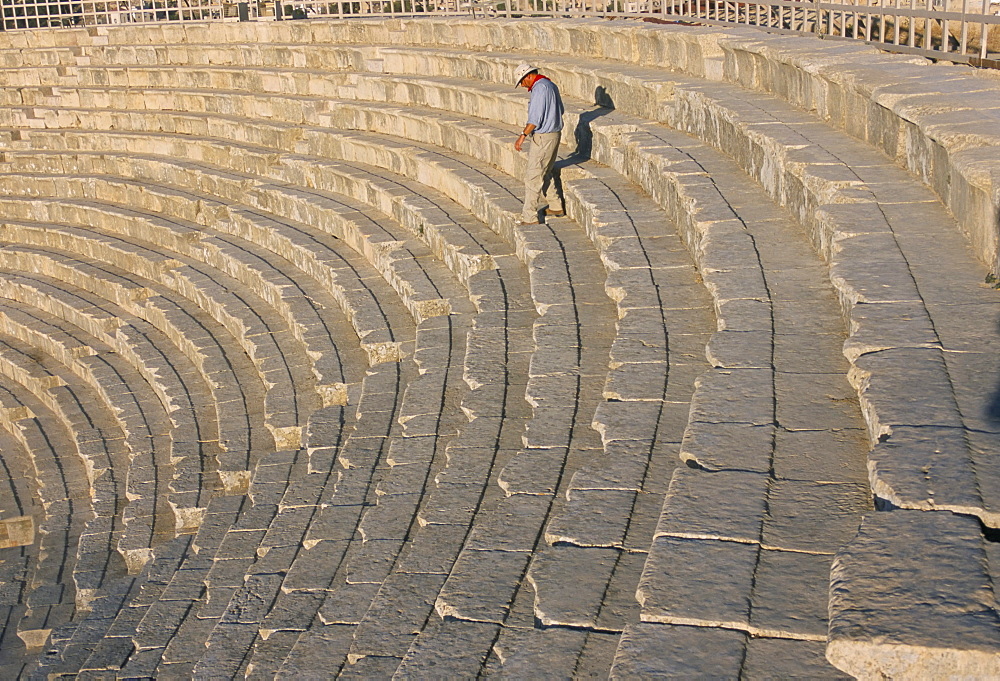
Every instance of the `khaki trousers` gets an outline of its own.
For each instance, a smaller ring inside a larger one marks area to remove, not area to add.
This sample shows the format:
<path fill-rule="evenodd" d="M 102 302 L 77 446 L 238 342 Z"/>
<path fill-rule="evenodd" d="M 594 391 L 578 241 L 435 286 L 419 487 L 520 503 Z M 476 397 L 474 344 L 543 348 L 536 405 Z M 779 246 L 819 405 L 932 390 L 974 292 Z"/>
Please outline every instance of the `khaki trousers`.
<path fill-rule="evenodd" d="M 564 210 L 563 199 L 553 177 L 553 166 L 558 150 L 561 132 L 533 133 L 528 151 L 524 182 L 525 188 L 521 221 L 530 223 L 538 221 L 538 211 L 547 204 L 550 210 L 559 212 Z"/>

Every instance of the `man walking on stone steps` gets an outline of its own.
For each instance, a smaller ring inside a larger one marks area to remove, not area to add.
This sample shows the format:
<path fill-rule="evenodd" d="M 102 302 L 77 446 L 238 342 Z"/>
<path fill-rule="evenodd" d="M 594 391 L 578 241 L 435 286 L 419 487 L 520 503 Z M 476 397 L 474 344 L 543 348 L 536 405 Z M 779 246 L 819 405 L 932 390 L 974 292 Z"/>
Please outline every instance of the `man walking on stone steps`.
<path fill-rule="evenodd" d="M 521 224 L 539 224 L 539 210 L 548 198 L 548 206 L 544 213 L 549 216 L 558 217 L 565 215 L 562 195 L 553 174 L 553 168 L 560 141 L 564 108 L 557 86 L 547 77 L 539 73 L 536 67 L 523 63 L 515 69 L 514 78 L 516 86 L 525 87 L 529 92 L 528 118 L 524 130 L 515 143 L 514 148 L 520 153 L 527 138 L 531 138 L 524 180 L 525 192 Z"/>

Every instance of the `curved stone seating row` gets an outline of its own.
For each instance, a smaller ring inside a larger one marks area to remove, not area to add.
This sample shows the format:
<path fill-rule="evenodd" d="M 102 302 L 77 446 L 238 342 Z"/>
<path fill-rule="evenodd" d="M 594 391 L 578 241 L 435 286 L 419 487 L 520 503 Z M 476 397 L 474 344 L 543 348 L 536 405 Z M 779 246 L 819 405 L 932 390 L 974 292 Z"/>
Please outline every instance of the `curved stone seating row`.
<path fill-rule="evenodd" d="M 69 228 L 48 227 L 43 233 L 23 225 L 17 236 L 24 243 L 36 243 L 41 246 L 55 244 L 79 252 L 86 252 L 89 246 L 90 253 L 108 262 L 119 262 L 136 275 L 148 274 L 151 280 L 178 291 L 195 291 L 193 298 L 199 302 L 216 299 L 212 303 L 223 311 L 217 315 L 228 329 L 237 329 L 242 339 L 252 348 L 249 354 L 256 359 L 275 355 L 275 347 L 254 337 L 260 335 L 259 328 L 255 328 L 255 321 L 247 312 L 242 314 L 236 302 L 213 294 L 197 267 L 190 262 L 184 263 L 168 258 L 165 262 L 158 257 L 149 257 L 151 253 L 148 249 L 111 236 L 104 236 L 102 248 L 95 248 L 96 236 L 92 232 Z M 273 396 L 265 404 L 267 422 L 273 433 L 279 437 L 291 429 L 289 425 L 281 422 L 281 413 Z M 262 381 L 286 388 L 290 388 L 290 378 L 272 370 L 262 375 Z M 333 364 L 333 377 L 328 377 L 328 383 L 337 383 L 330 378 L 340 378 L 340 373 L 334 357 L 323 357 L 328 360 L 322 364 L 329 372 L 329 365 Z M 219 244 L 222 250 L 240 253 L 236 248 L 226 249 L 225 244 Z M 278 279 L 277 286 L 284 284 L 290 288 L 290 282 Z M 295 413 L 285 414 L 286 420 L 297 418 Z M 322 325 L 318 320 L 312 320 L 314 328 Z M 110 222 L 105 215 L 105 224 Z"/>
<path fill-rule="evenodd" d="M 13 269 L 30 272 L 32 267 L 42 267 L 57 280 L 71 282 L 100 297 L 115 302 L 129 314 L 152 324 L 167 336 L 176 338 L 184 335 L 182 329 L 191 328 L 192 311 L 149 295 L 155 291 L 153 282 L 130 279 L 101 264 L 83 264 L 79 262 L 80 255 L 87 257 L 86 251 L 68 251 L 77 255 L 73 258 L 64 251 L 53 251 L 45 248 L 48 235 L 58 236 L 59 231 L 48 224 L 44 229 L 34 223 L 27 223 L 27 229 L 18 230 L 28 239 L 33 235 L 41 237 L 36 247 L 16 258 L 17 251 L 8 252 L 6 262 Z M 198 368 L 211 387 L 214 383 L 212 373 L 224 385 L 237 386 L 236 376 L 240 376 L 247 389 L 253 385 L 254 370 L 233 371 L 232 366 L 241 366 L 240 362 L 230 360 L 217 342 L 202 340 L 189 346 L 194 351 L 187 356 Z M 245 470 L 258 439 L 270 437 L 253 434 L 252 430 L 227 429 L 219 434 L 226 439 L 223 444 L 226 454 L 220 452 L 219 459 L 231 458 L 237 467 L 226 466 L 227 470 Z M 215 404 L 223 404 L 234 397 L 240 402 L 247 402 L 241 391 L 217 387 Z M 216 418 L 223 421 L 231 415 L 224 406 Z M 207 324 L 195 316 L 196 328 L 202 328 Z M 156 366 L 145 368 L 149 374 Z M 182 437 L 190 437 L 191 433 L 181 433 Z M 268 447 L 266 439 L 259 446 Z M 257 417 L 263 422 L 263 413 Z"/>
<path fill-rule="evenodd" d="M 152 411 L 149 407 L 157 402 L 154 396 L 142 394 L 145 383 L 124 369 L 122 360 L 108 354 L 108 348 L 84 343 L 68 328 L 58 326 L 39 318 L 31 308 L 8 302 L 0 326 L 5 333 L 60 360 L 67 368 L 90 385 L 114 414 L 118 432 L 106 436 L 87 447 L 78 447 L 90 470 L 90 477 L 96 480 L 106 473 L 113 483 L 124 467 L 128 472 L 127 479 L 119 482 L 116 496 L 126 495 L 131 501 L 124 517 L 126 531 L 118 545 L 128 564 L 136 546 L 140 553 L 149 546 L 155 535 L 173 534 L 175 516 L 165 495 L 158 495 L 158 489 L 163 482 L 172 478 L 170 441 L 162 434 L 168 431 L 163 410 Z M 85 434 L 92 430 L 85 421 L 75 420 L 66 426 L 75 433 Z M 169 500 L 173 506 L 186 507 L 181 499 L 174 497 Z M 108 447 L 106 441 L 109 437 L 123 442 Z M 123 464 L 122 457 L 127 451 L 131 464 Z M 114 375 L 118 381 L 108 381 Z"/>
<path fill-rule="evenodd" d="M 19 309 L 12 301 L 5 301 L 4 330 L 28 342 L 33 350 L 64 357 L 64 363 L 92 386 L 101 399 L 96 399 L 67 376 L 68 386 L 48 389 L 59 399 L 53 407 L 59 414 L 70 408 L 65 427 L 78 441 L 74 451 L 62 451 L 60 470 L 79 457 L 87 472 L 83 479 L 89 481 L 96 515 L 79 536 L 62 536 L 42 528 L 47 540 L 65 543 L 58 549 L 46 549 L 54 555 L 75 549 L 76 560 L 59 570 L 76 585 L 76 596 L 64 602 L 62 616 L 45 620 L 45 626 L 32 628 L 30 617 L 18 625 L 29 632 L 32 650 L 45 643 L 46 635 L 73 614 L 73 607 L 85 612 L 94 608 L 93 602 L 115 583 L 114 555 L 122 554 L 124 567 L 136 571 L 148 559 L 153 543 L 174 537 L 175 527 L 182 530 L 184 522 L 198 521 L 198 505 L 204 503 L 203 474 L 201 457 L 188 458 L 186 468 L 182 465 L 185 442 L 167 442 L 166 415 L 149 386 L 119 358 L 91 339 L 84 345 L 73 337 L 73 327 L 57 328 L 37 317 L 32 306 Z M 101 421 L 92 415 L 71 416 L 80 404 L 103 403 L 112 414 Z M 52 285 L 35 277 L 12 281 L 24 292 Z M 174 412 L 172 417 L 183 425 L 185 415 Z M 49 501 L 49 508 L 59 509 L 59 501 Z M 45 450 L 37 440 L 33 447 Z M 21 378 L 18 383 L 31 386 Z"/>
<path fill-rule="evenodd" d="M 30 570 L 17 581 L 23 581 L 21 600 L 27 607 L 21 616 L 9 624 L 29 653 L 37 653 L 52 629 L 69 619 L 77 606 L 86 607 L 94 591 L 101 586 L 108 572 L 124 571 L 120 559 L 116 565 L 112 553 L 122 529 L 116 498 L 125 484 L 121 460 L 127 454 L 108 412 L 102 413 L 88 388 L 66 372 L 60 375 L 53 361 L 45 369 L 32 360 L 32 348 L 13 338 L 5 336 L 0 351 L 0 369 L 4 376 L 4 428 L 28 452 L 31 468 L 27 471 L 37 483 L 37 494 L 42 506 L 37 522 L 35 560 L 27 566 Z M 108 474 L 90 477 L 91 463 L 113 469 Z M 117 471 L 107 464 L 117 459 Z M 77 544 L 91 553 L 77 552 Z"/>
<path fill-rule="evenodd" d="M 213 475 L 218 458 L 219 426 L 211 414 L 215 410 L 208 387 L 193 378 L 194 367 L 172 352 L 170 342 L 154 329 L 119 309 L 114 317 L 106 311 L 109 303 L 39 277 L 5 275 L 1 285 L 7 305 L 16 301 L 88 330 L 93 338 L 89 343 L 103 343 L 129 362 L 130 368 L 118 366 L 114 356 L 95 358 L 99 353 L 86 344 L 79 345 L 82 351 L 77 357 L 70 355 L 63 363 L 96 386 L 108 404 L 151 390 L 133 409 L 123 406 L 116 408 L 131 451 L 135 453 L 155 451 L 169 452 L 170 470 L 171 503 L 174 517 L 171 524 L 182 530 L 197 527 L 200 511 L 207 504 L 205 478 Z M 151 422 L 141 421 L 136 428 L 130 428 L 128 414 L 134 419 L 144 414 L 140 404 L 160 406 L 154 413 L 145 415 Z M 144 375 L 127 379 L 128 392 L 119 396 L 122 379 L 130 370 Z M 36 332 L 34 345 L 44 347 L 51 342 L 48 336 Z M 107 373 L 116 378 L 111 384 L 107 380 Z"/>
<path fill-rule="evenodd" d="M 179 192 L 169 185 L 185 187 L 175 198 L 177 216 L 195 224 L 185 238 L 174 237 L 179 248 L 197 239 L 203 223 L 215 219 L 209 210 L 199 207 L 198 201 L 213 202 L 241 197 L 257 209 L 287 211 L 305 221 L 312 221 L 324 197 L 314 192 L 304 191 L 274 183 L 257 183 L 257 187 L 248 187 L 251 175 L 240 176 L 233 171 L 222 176 L 210 167 L 192 165 L 183 167 L 153 158 L 130 160 L 121 151 L 124 146 L 146 144 L 153 150 L 161 140 L 115 134 L 108 138 L 97 136 L 88 143 L 78 136 L 78 146 L 104 148 L 103 142 L 119 153 L 113 155 L 108 153 L 24 154 L 10 153 L 11 164 L 36 170 L 55 170 L 67 162 L 72 164 L 70 170 L 84 174 L 92 172 L 111 173 L 118 172 L 139 173 L 139 169 L 125 171 L 121 165 L 140 164 L 147 177 L 160 178 L 167 187 L 158 195 L 154 185 L 132 180 L 115 187 L 118 192 L 150 194 L 150 205 L 161 205 Z M 392 255 L 403 245 L 380 226 L 358 214 L 355 206 L 334 202 L 323 205 L 327 210 L 338 209 L 329 216 L 340 218 L 333 221 L 320 222 L 332 236 L 344 240 L 375 260 L 419 319 L 447 312 L 447 303 L 433 295 L 433 287 L 408 258 Z M 264 297 L 274 299 L 277 306 L 291 316 L 293 307 L 290 303 L 281 303 L 282 296 L 293 299 L 293 292 L 283 290 L 277 283 L 266 282 L 250 265 L 227 265 L 236 278 L 254 278 Z M 365 326 L 365 315 L 354 315 L 357 332 L 372 345 L 370 352 L 374 357 L 384 352 L 389 356 L 400 353 L 383 331 L 369 338 L 375 329 Z M 174 137 L 178 153 L 189 151 L 200 143 Z M 298 335 L 306 336 L 312 325 L 303 321 L 289 323 Z M 328 265 L 326 279 L 336 282 L 337 272 Z M 245 215 L 244 208 L 237 205 L 234 223 Z M 230 230 L 241 234 L 248 228 L 237 223 Z M 349 286 L 336 285 L 333 290 L 342 296 Z M 254 230 L 265 237 L 268 224 Z M 189 244 L 185 248 L 197 251 L 202 244 Z M 103 197 L 112 196 L 110 186 Z M 344 301 L 344 306 L 351 315 L 351 307 Z M 224 212 L 231 209 L 216 208 Z"/>

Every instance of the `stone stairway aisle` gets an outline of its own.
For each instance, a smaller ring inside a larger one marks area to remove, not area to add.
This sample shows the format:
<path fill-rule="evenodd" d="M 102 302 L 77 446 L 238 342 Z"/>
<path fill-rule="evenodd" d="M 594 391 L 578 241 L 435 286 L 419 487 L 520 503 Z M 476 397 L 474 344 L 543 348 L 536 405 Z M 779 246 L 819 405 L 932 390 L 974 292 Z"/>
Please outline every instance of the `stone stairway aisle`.
<path fill-rule="evenodd" d="M 709 29 L 665 30 L 590 22 L 291 22 L 281 25 L 162 26 L 77 32 L 74 48 L 4 36 L 0 130 L 0 314 L 0 384 L 9 394 L 0 424 L 34 465 L 48 522 L 64 522 L 65 499 L 94 506 L 94 520 L 40 535 L 12 564 L 8 617 L 28 649 L 3 647 L 3 664 L 33 678 L 191 678 L 577 676 L 830 677 L 899 669 L 893 638 L 943 652 L 941 670 L 988 670 L 998 614 L 990 601 L 998 557 L 979 524 L 995 525 L 992 457 L 997 432 L 987 403 L 997 377 L 988 358 L 996 302 L 953 219 L 931 192 L 877 151 L 781 100 L 759 59 L 725 53 Z M 516 224 L 523 159 L 511 146 L 526 100 L 508 82 L 514 66 L 527 58 L 554 77 L 569 104 L 561 174 L 570 215 L 535 227 Z M 965 637 L 933 639 L 950 615 L 935 606 L 920 614 L 900 591 L 879 595 L 879 579 L 908 584 L 892 567 L 922 550 L 938 555 L 943 577 L 918 560 L 918 588 L 932 595 L 943 578 L 970 615 Z M 34 416 L 47 432 L 60 432 L 59 455 L 91 472 L 72 491 L 38 467 Z M 94 394 L 94 417 L 80 417 L 68 394 Z M 66 569 L 58 599 L 46 586 L 49 572 Z M 673 72 L 646 58 L 673 49 Z M 87 419 L 110 436 L 93 445 Z"/>

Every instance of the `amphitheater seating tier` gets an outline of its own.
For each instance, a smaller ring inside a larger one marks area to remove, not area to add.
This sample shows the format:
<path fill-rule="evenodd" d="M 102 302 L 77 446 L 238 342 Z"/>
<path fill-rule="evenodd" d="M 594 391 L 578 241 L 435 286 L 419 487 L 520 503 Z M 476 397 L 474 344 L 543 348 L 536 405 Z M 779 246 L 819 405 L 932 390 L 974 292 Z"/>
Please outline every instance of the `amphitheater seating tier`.
<path fill-rule="evenodd" d="M 316 678 L 609 676 L 833 677 L 997 674 L 997 443 L 996 291 L 982 283 L 996 269 L 994 80 L 866 47 L 729 30 L 588 20 L 396 20 L 173 24 L 3 33 L 0 47 L 0 522 L 31 517 L 34 536 L 4 551 L 0 671 L 25 678 Z M 527 59 L 557 81 L 568 103 L 560 172 L 568 216 L 519 225 L 522 158 L 512 147 L 526 104 L 509 77 Z M 971 131 L 967 111 L 986 116 L 987 125 Z"/>

